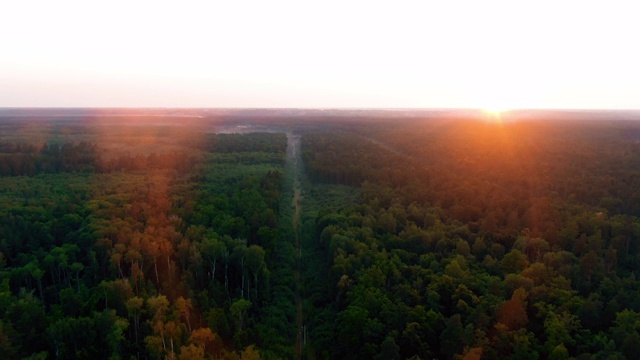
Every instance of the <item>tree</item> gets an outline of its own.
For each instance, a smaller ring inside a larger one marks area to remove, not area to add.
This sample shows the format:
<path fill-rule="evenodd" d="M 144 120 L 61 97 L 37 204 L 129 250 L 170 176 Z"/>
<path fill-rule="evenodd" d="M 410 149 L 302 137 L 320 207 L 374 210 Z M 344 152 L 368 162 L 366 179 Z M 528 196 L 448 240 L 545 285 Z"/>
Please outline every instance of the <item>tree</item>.
<path fill-rule="evenodd" d="M 218 260 L 224 257 L 224 255 L 227 251 L 226 245 L 221 241 L 215 238 L 211 237 L 205 237 L 203 241 L 197 244 L 197 247 L 203 259 L 208 262 L 211 266 L 211 280 L 214 281 L 215 279 L 216 265 Z"/>
<path fill-rule="evenodd" d="M 156 284 L 160 285 L 158 269 L 157 265 L 158 259 L 162 254 L 160 246 L 160 242 L 151 235 L 145 232 L 142 238 L 142 245 L 145 253 L 150 257 L 153 262 L 156 280 Z"/>
<path fill-rule="evenodd" d="M 570 359 L 569 354 L 567 348 L 562 344 L 560 344 L 555 347 L 554 348 L 549 355 L 548 359 L 551 360 L 561 360 Z"/>
<path fill-rule="evenodd" d="M 157 337 L 159 338 L 162 346 L 162 350 L 166 351 L 167 348 L 165 338 L 164 324 L 166 313 L 169 307 L 169 303 L 165 295 L 160 295 L 153 297 L 149 297 L 146 301 L 148 312 L 152 317 L 149 321 L 152 328 Z M 155 353 L 157 344 L 157 339 L 153 338 L 149 340 L 145 337 L 145 342 Z"/>
<path fill-rule="evenodd" d="M 178 322 L 174 321 L 167 321 L 163 326 L 164 332 L 169 340 L 170 348 L 170 354 L 175 354 L 175 347 L 176 343 L 181 337 L 182 332 L 182 328 Z"/>
<path fill-rule="evenodd" d="M 247 311 L 252 305 L 250 301 L 245 299 L 241 298 L 232 303 L 230 309 L 231 315 L 235 318 L 236 330 L 239 332 L 243 330 L 244 322 L 246 315 Z"/>
<path fill-rule="evenodd" d="M 203 351 L 206 351 L 206 344 L 215 341 L 215 335 L 210 328 L 206 327 L 204 328 L 200 328 L 192 331 L 191 336 L 191 341 L 203 349 Z"/>
<path fill-rule="evenodd" d="M 447 320 L 446 327 L 440 337 L 440 341 L 441 347 L 440 352 L 445 358 L 452 359 L 457 354 L 462 352 L 464 345 L 464 329 L 461 320 L 460 314 L 455 314 Z"/>
<path fill-rule="evenodd" d="M 193 308 L 192 305 L 191 299 L 186 299 L 186 300 L 181 296 L 176 300 L 175 305 L 176 309 L 179 315 L 180 316 L 184 317 L 187 323 L 188 327 L 188 331 L 191 332 L 190 315 L 190 310 Z"/>
<path fill-rule="evenodd" d="M 640 331 L 640 313 L 636 312 L 632 310 L 625 309 L 617 313 L 615 319 L 614 326 L 610 329 L 611 333 L 611 337 L 616 343 L 620 347 L 621 347 L 629 335 Z"/>
<path fill-rule="evenodd" d="M 396 343 L 393 337 L 387 336 L 380 346 L 380 353 L 373 359 L 380 360 L 400 360 L 400 347 Z"/>
<path fill-rule="evenodd" d="M 463 356 L 462 360 L 480 360 L 482 357 L 483 352 L 483 348 L 479 347 L 474 347 L 476 348 L 472 348 Z"/>
<path fill-rule="evenodd" d="M 238 239 L 234 241 L 234 245 L 232 254 L 232 258 L 240 264 L 241 282 L 240 297 L 244 298 L 245 271 L 246 256 L 246 252 L 247 248 L 246 245 L 246 241 Z M 225 271 L 226 273 L 226 268 Z"/>
<path fill-rule="evenodd" d="M 520 251 L 516 249 L 512 249 L 508 254 L 506 254 L 500 263 L 501 268 L 502 268 L 504 273 L 518 273 L 525 269 L 528 265 L 527 257 Z"/>
<path fill-rule="evenodd" d="M 240 360 L 260 360 L 261 358 L 259 351 L 256 349 L 254 345 L 249 345 L 241 352 L 240 356 Z"/>
<path fill-rule="evenodd" d="M 131 298 L 127 300 L 125 305 L 127 309 L 128 315 L 133 320 L 134 324 L 134 328 L 135 340 L 137 344 L 138 342 L 139 322 L 140 318 L 140 314 L 143 304 L 144 300 L 141 298 L 136 296 Z"/>
<path fill-rule="evenodd" d="M 5 323 L 0 319 L 0 353 L 4 354 L 8 359 L 14 359 L 18 351 L 12 342 L 14 342 L 13 338 L 17 335 L 10 322 Z"/>
<path fill-rule="evenodd" d="M 94 313 L 94 318 L 96 326 L 99 330 L 96 337 L 97 342 L 103 338 L 107 345 L 107 347 L 111 353 L 111 358 L 119 358 L 121 355 L 122 344 L 124 341 L 124 333 L 129 325 L 127 320 L 116 315 L 116 310 L 106 310 L 99 313 Z M 99 344 L 96 348 L 103 348 Z"/>
<path fill-rule="evenodd" d="M 164 351 L 165 347 L 164 339 L 159 336 L 151 335 L 144 338 L 147 350 L 153 357 L 157 359 L 161 359 Z"/>
<path fill-rule="evenodd" d="M 180 349 L 180 354 L 178 358 L 180 360 L 203 360 L 204 358 L 204 349 L 193 344 L 191 344 L 187 346 L 182 346 Z"/>
<path fill-rule="evenodd" d="M 262 271 L 265 265 L 265 253 L 264 249 L 260 246 L 256 245 L 250 245 L 245 252 L 246 256 L 246 264 L 248 268 L 254 276 L 254 281 L 256 293 L 256 298 L 258 295 L 258 276 Z"/>
<path fill-rule="evenodd" d="M 503 304 L 498 311 L 497 316 L 497 322 L 503 324 L 511 331 L 515 331 L 525 326 L 528 322 L 528 317 L 525 308 L 525 304 L 524 300 L 526 296 L 524 289 L 520 288 L 513 292 L 512 298 Z"/>

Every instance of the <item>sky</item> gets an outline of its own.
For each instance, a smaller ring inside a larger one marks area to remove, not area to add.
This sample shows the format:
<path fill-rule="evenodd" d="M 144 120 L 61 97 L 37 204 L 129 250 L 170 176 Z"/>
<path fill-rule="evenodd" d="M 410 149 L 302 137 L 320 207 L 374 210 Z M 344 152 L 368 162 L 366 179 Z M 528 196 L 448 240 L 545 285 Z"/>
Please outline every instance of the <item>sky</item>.
<path fill-rule="evenodd" d="M 111 0 L 107 1 L 39 1 L 22 0 L 0 2 L 0 107 L 181 107 L 412 108 L 477 108 L 500 110 L 521 108 L 640 109 L 640 22 L 636 19 L 640 6 L 631 1 L 379 1 L 188 1 Z"/>

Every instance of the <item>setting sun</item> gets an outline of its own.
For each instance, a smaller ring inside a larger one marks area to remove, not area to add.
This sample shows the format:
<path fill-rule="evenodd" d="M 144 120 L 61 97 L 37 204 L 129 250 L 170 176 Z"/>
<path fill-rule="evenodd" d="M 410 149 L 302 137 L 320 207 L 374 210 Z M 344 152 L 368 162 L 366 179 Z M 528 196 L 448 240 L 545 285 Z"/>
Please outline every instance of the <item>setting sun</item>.
<path fill-rule="evenodd" d="M 499 116 L 504 112 L 511 110 L 505 107 L 497 107 L 491 106 L 493 107 L 486 107 L 482 110 L 487 113 L 495 116 Z"/>
<path fill-rule="evenodd" d="M 507 109 L 493 108 L 486 108 L 484 109 L 483 110 L 484 116 L 484 120 L 487 122 L 500 125 L 504 124 L 503 119 L 503 113 L 507 111 Z"/>

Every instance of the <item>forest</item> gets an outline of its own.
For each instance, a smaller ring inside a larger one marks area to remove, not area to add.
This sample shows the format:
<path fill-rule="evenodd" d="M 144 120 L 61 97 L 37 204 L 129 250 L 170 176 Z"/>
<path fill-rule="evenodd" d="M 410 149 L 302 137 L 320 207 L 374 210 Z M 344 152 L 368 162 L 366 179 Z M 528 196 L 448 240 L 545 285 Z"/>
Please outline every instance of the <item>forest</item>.
<path fill-rule="evenodd" d="M 19 359 L 633 359 L 640 344 L 640 282 L 634 273 L 640 266 L 640 122 L 617 120 L 581 120 L 545 117 L 508 122 L 470 116 L 355 117 L 265 118 L 255 115 L 225 119 L 210 117 L 182 126 L 151 119 L 73 121 L 10 119 L 0 120 L 0 358 Z"/>

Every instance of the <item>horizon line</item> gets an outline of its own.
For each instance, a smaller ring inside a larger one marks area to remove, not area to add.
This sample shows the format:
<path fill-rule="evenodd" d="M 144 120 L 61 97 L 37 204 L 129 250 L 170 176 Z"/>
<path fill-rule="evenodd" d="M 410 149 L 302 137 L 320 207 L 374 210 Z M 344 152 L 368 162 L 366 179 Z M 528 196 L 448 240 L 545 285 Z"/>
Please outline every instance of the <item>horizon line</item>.
<path fill-rule="evenodd" d="M 104 109 L 115 110 L 124 109 L 131 110 L 135 109 L 142 110 L 169 110 L 173 109 L 192 110 L 315 110 L 319 111 L 336 110 L 344 110 L 342 111 L 357 110 L 388 111 L 423 111 L 427 110 L 432 111 L 469 110 L 476 111 L 493 111 L 485 108 L 475 107 L 206 107 L 198 106 L 194 107 L 182 106 L 0 106 L 0 110 L 26 110 L 35 109 L 39 110 L 54 109 L 67 109 L 71 110 L 78 109 Z M 522 111 L 640 111 L 640 108 L 592 108 L 562 107 L 551 107 L 547 108 L 516 108 L 500 110 L 497 112 L 504 113 Z"/>

